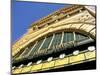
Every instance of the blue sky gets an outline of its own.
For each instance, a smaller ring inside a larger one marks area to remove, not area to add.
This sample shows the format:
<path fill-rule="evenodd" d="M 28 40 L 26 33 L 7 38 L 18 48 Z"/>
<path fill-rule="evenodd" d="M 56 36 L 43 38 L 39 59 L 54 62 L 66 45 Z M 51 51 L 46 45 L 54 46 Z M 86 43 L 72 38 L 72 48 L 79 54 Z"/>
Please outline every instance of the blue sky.
<path fill-rule="evenodd" d="M 24 2 L 16 1 L 12 1 L 12 11 L 11 15 L 12 21 L 12 42 L 14 42 L 20 38 L 27 30 L 30 25 L 34 22 L 45 16 L 46 16 L 51 13 L 54 12 L 54 11 L 59 9 L 67 5 L 63 4 L 57 4 L 45 3 L 31 2 Z"/>

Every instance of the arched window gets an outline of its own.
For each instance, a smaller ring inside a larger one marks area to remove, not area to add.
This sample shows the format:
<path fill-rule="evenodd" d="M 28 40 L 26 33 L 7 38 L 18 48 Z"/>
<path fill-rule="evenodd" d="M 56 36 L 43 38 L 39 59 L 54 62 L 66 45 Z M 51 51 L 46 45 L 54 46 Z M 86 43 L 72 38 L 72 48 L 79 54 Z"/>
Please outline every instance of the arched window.
<path fill-rule="evenodd" d="M 24 50 L 21 56 L 22 56 L 22 57 L 27 55 L 28 53 L 28 56 L 33 56 L 34 52 L 41 50 L 42 50 L 54 47 L 55 46 L 65 43 L 67 43 L 73 41 L 79 41 L 77 42 L 82 41 L 83 41 L 87 39 L 90 39 L 90 37 L 86 36 L 76 32 L 67 32 L 63 31 L 58 33 L 53 33 L 49 36 L 45 36 L 41 38 L 43 39 L 35 40 L 38 42 L 32 45 L 34 46 L 31 46 L 31 48 L 26 50 L 25 48 L 25 52 Z M 61 42 L 62 42 L 62 43 L 61 44 Z M 26 55 L 26 53 L 27 53 L 27 54 Z"/>

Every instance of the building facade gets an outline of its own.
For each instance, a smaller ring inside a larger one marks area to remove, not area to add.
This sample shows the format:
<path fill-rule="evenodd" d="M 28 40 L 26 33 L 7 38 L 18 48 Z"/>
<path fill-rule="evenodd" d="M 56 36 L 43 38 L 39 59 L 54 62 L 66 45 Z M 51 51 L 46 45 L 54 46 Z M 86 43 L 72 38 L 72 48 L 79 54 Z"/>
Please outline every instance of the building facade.
<path fill-rule="evenodd" d="M 26 33 L 16 42 L 12 45 L 12 73 L 15 74 L 27 73 L 46 72 L 61 71 L 78 70 L 95 69 L 96 67 L 96 13 L 93 12 L 86 7 L 82 5 L 73 5 L 69 7 L 65 7 L 43 18 L 32 24 L 28 29 L 27 33 Z"/>

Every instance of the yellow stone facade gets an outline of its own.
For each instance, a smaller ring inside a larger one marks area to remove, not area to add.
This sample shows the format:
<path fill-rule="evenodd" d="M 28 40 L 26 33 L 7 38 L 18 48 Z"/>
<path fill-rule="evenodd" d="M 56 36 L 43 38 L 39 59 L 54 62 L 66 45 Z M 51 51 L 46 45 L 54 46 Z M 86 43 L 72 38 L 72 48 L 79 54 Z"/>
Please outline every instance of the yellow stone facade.
<path fill-rule="evenodd" d="M 82 34 L 89 35 L 90 35 L 91 38 L 95 39 L 96 35 L 96 28 L 95 17 L 91 15 L 87 9 L 83 6 L 77 5 L 75 5 L 69 8 L 66 8 L 66 7 L 57 11 L 52 14 L 51 14 L 46 17 L 45 17 L 37 22 L 32 24 L 32 26 L 28 29 L 27 33 L 22 36 L 20 40 L 19 40 L 15 43 L 12 45 L 12 55 L 13 57 L 21 50 L 30 43 L 40 38 L 41 37 L 45 36 L 52 33 L 60 31 L 74 31 Z M 72 65 L 85 62 L 87 61 L 91 61 L 96 59 L 96 54 L 95 56 L 96 52 L 94 51 L 88 51 L 88 50 L 84 52 L 81 52 L 77 55 L 71 55 L 65 56 L 65 57 L 61 59 L 57 59 L 57 58 L 49 62 L 45 61 L 43 63 L 37 64 L 32 64 L 31 66 L 27 66 L 13 70 L 13 74 L 24 73 L 29 73 L 41 71 L 51 69 L 53 69 L 66 66 Z M 68 12 L 67 16 L 64 14 L 60 14 L 59 16 L 55 16 L 55 14 L 61 13 L 59 12 L 62 11 Z M 45 21 L 53 17 L 53 19 L 49 21 L 54 22 L 51 24 L 49 26 L 47 22 L 46 24 Z M 45 25 L 45 26 L 39 29 L 39 28 L 38 24 L 42 24 L 41 23 Z M 76 13 L 75 14 L 70 16 L 73 12 L 77 11 L 78 10 L 80 11 Z M 64 18 L 63 19 L 59 21 L 60 18 Z M 34 29 L 34 27 L 37 27 L 37 29 Z M 84 11 L 81 11 L 79 10 L 83 10 L 84 8 Z"/>

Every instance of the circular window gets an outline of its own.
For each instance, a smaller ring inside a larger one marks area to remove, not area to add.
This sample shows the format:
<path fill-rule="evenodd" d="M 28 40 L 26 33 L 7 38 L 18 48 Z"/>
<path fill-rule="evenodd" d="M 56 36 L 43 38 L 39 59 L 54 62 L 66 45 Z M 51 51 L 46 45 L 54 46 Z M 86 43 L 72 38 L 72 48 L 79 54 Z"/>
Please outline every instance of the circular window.
<path fill-rule="evenodd" d="M 26 65 L 29 66 L 33 63 L 31 62 L 30 62 Z"/>
<path fill-rule="evenodd" d="M 50 57 L 46 60 L 48 61 L 52 61 L 53 57 Z"/>
<path fill-rule="evenodd" d="M 36 64 L 40 64 L 42 61 L 43 60 L 38 60 L 36 63 Z"/>
<path fill-rule="evenodd" d="M 62 54 L 58 57 L 60 58 L 64 58 L 65 56 L 65 54 Z"/>
<path fill-rule="evenodd" d="M 75 50 L 73 53 L 73 55 L 78 55 L 79 54 L 79 50 Z"/>
<path fill-rule="evenodd" d="M 25 65 L 22 64 L 17 68 L 21 68 Z"/>
<path fill-rule="evenodd" d="M 88 49 L 90 51 L 94 51 L 95 50 L 95 46 L 89 46 Z"/>

